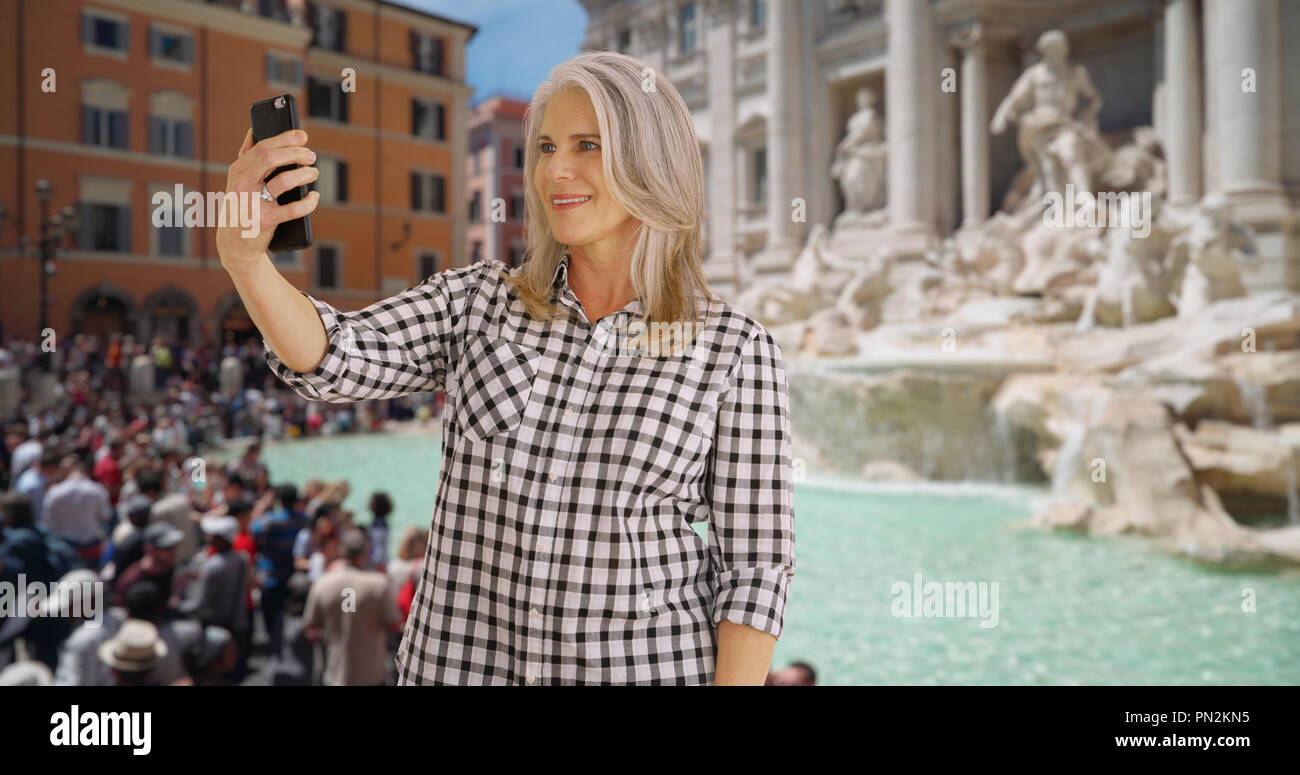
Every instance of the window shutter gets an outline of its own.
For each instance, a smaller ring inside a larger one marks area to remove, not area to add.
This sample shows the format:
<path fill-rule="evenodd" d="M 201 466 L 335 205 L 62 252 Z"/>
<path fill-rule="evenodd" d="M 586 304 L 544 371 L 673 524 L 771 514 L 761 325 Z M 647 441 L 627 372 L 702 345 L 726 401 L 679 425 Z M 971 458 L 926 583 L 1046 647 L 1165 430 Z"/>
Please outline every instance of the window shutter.
<path fill-rule="evenodd" d="M 149 30 L 149 52 L 151 57 L 159 57 L 161 50 L 161 36 L 158 30 L 151 27 Z"/>
<path fill-rule="evenodd" d="M 131 226 L 131 210 L 129 206 L 121 206 L 117 208 L 118 226 L 118 243 L 114 248 L 119 252 L 132 253 Z"/>
<path fill-rule="evenodd" d="M 116 148 L 125 149 L 129 147 L 128 128 L 128 115 L 123 111 L 111 111 L 109 114 L 109 145 Z"/>
<path fill-rule="evenodd" d="M 443 44 L 442 37 L 432 37 L 432 73 L 436 75 L 443 75 Z"/>
<path fill-rule="evenodd" d="M 94 144 L 95 140 L 95 121 L 96 123 L 95 109 L 90 106 L 83 105 L 81 108 L 82 124 L 82 142 L 86 144 Z"/>
<path fill-rule="evenodd" d="M 123 51 L 130 51 L 130 29 L 129 22 L 117 22 L 119 33 L 119 48 Z"/>
<path fill-rule="evenodd" d="M 304 80 L 303 63 L 299 60 L 294 60 L 291 68 L 292 76 L 292 80 L 294 84 L 300 87 L 304 84 Z"/>
<path fill-rule="evenodd" d="M 81 16 L 82 38 L 83 44 L 90 44 L 94 42 L 94 22 L 93 18 L 83 11 Z"/>
<path fill-rule="evenodd" d="M 162 154 L 165 150 L 165 128 L 164 123 L 161 119 L 151 116 L 148 120 L 149 148 L 149 152 L 153 154 Z"/>
<path fill-rule="evenodd" d="M 342 91 L 341 84 L 336 87 L 338 91 L 340 111 L 339 120 L 345 123 L 348 122 L 348 113 L 349 93 Z"/>
<path fill-rule="evenodd" d="M 192 36 L 187 35 L 182 37 L 181 42 L 181 54 L 182 60 L 188 64 L 192 64 L 194 60 L 194 40 Z"/>
<path fill-rule="evenodd" d="M 346 32 L 347 30 L 347 13 L 341 9 L 335 9 L 335 14 L 337 21 L 337 51 L 344 52 L 348 49 L 346 44 L 347 38 Z"/>
<path fill-rule="evenodd" d="M 347 202 L 347 184 L 348 180 L 347 175 L 348 166 L 346 162 L 341 160 L 336 163 L 336 174 L 337 202 Z"/>
<path fill-rule="evenodd" d="M 275 80 L 273 73 L 273 55 L 268 51 L 265 55 L 265 76 L 267 81 L 270 82 Z"/>
<path fill-rule="evenodd" d="M 436 138 L 440 140 L 445 140 L 445 127 L 444 123 L 445 113 L 444 104 L 438 103 L 435 107 L 435 115 L 436 127 L 435 125 Z"/>
<path fill-rule="evenodd" d="M 83 202 L 78 202 L 77 206 L 78 214 L 78 243 L 81 250 L 90 250 L 93 243 L 93 224 L 91 220 L 92 207 L 87 203 Z"/>
<path fill-rule="evenodd" d="M 411 209 L 418 211 L 423 209 L 422 204 L 420 174 L 414 171 L 410 173 L 411 189 Z"/>
<path fill-rule="evenodd" d="M 408 30 L 408 42 L 411 54 L 412 68 L 418 70 L 422 69 L 422 65 L 419 54 L 419 34 L 414 30 Z"/>
<path fill-rule="evenodd" d="M 445 212 L 445 179 L 440 175 L 433 176 L 433 197 L 435 205 L 433 209 L 437 212 Z"/>
<path fill-rule="evenodd" d="M 421 106 L 419 102 L 413 98 L 411 101 L 411 107 L 412 127 L 411 132 L 413 136 L 418 136 L 420 133 L 420 116 Z"/>
<path fill-rule="evenodd" d="M 177 135 L 176 139 L 177 143 L 176 155 L 186 158 L 193 158 L 194 154 L 194 134 L 193 123 L 188 121 L 180 121 L 175 124 Z"/>

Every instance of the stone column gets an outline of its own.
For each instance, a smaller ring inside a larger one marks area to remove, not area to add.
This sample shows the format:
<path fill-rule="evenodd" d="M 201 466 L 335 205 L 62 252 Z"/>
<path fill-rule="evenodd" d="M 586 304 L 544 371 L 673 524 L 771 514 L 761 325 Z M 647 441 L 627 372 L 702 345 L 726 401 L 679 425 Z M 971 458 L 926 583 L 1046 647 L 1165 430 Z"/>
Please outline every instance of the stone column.
<path fill-rule="evenodd" d="M 1163 54 L 1165 83 L 1162 116 L 1167 175 L 1167 197 L 1172 204 L 1185 204 L 1197 201 L 1201 195 L 1201 58 L 1199 45 L 1197 0 L 1166 0 L 1164 11 L 1164 49 Z"/>
<path fill-rule="evenodd" d="M 665 21 L 660 11 L 656 9 L 648 12 L 636 21 L 636 31 L 640 54 L 639 58 L 658 73 L 664 72 L 666 61 L 667 30 Z"/>
<path fill-rule="evenodd" d="M 502 189 L 501 156 L 505 149 L 503 139 L 496 126 L 496 120 L 494 116 L 489 119 L 489 143 L 486 149 L 488 157 L 485 177 L 488 183 L 484 199 L 480 204 L 480 215 L 483 221 L 485 235 L 484 258 L 505 261 L 508 256 L 502 256 L 502 229 L 504 224 L 493 221 L 493 199 L 504 196 Z"/>
<path fill-rule="evenodd" d="M 734 41 L 735 35 L 735 4 L 727 0 L 711 0 L 706 6 L 704 39 L 707 44 L 707 83 L 711 141 L 707 173 L 709 177 L 708 226 L 709 241 L 705 271 L 712 285 L 715 281 L 720 289 L 736 287 L 738 280 L 734 252 L 736 210 L 735 161 L 735 126 L 736 122 Z"/>
<path fill-rule="evenodd" d="M 954 41 L 963 49 L 959 87 L 961 98 L 961 155 L 963 228 L 975 227 L 986 220 L 990 212 L 990 151 L 988 92 L 986 61 L 986 33 L 979 24 L 975 24 Z"/>
<path fill-rule="evenodd" d="M 936 208 L 933 187 L 933 162 L 935 154 L 933 104 L 939 83 L 931 74 L 931 24 L 928 0 L 887 0 L 888 60 L 886 76 L 886 106 L 888 153 L 888 193 L 891 230 L 900 236 L 928 237 L 933 234 Z"/>
<path fill-rule="evenodd" d="M 1216 93 L 1217 119 L 1218 189 L 1238 199 L 1273 198 L 1281 195 L 1281 65 L 1280 14 L 1277 0 L 1212 0 L 1212 20 L 1206 20 L 1207 45 L 1214 47 L 1216 65 L 1208 74 Z M 1185 2 L 1173 3 L 1175 21 L 1188 12 Z M 1249 76 L 1242 73 L 1247 67 L 1254 71 L 1254 91 L 1246 90 Z M 1168 32 L 1171 39 L 1177 34 L 1174 28 Z"/>
<path fill-rule="evenodd" d="M 767 245 L 757 258 L 755 268 L 758 273 L 787 270 L 792 263 L 798 248 L 795 225 L 791 217 L 791 201 L 797 188 L 798 172 L 798 146 L 802 141 L 798 131 L 795 85 L 799 69 L 798 40 L 799 21 L 796 0 L 769 0 L 769 14 L 767 25 L 766 85 L 770 111 L 767 127 L 767 202 L 769 218 Z"/>

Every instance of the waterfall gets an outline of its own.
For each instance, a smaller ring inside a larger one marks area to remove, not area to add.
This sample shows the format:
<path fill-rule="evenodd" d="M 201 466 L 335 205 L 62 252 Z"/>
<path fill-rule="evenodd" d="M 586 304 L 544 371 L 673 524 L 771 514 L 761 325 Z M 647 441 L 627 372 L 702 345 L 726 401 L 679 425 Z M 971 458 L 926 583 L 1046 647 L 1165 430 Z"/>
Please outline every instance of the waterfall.
<path fill-rule="evenodd" d="M 1294 452 L 1286 468 L 1287 500 L 1287 524 L 1293 526 L 1300 526 L 1300 494 L 1297 490 L 1297 479 Z"/>
<path fill-rule="evenodd" d="M 1249 382 L 1238 378 L 1235 382 L 1244 408 L 1250 413 L 1254 427 L 1258 429 L 1266 429 L 1272 427 L 1272 420 L 1268 406 L 1265 386 Z"/>
<path fill-rule="evenodd" d="M 1018 462 L 1018 453 L 1010 421 L 1005 411 L 998 407 L 991 407 L 994 414 L 992 441 L 995 448 L 991 459 L 996 469 L 990 473 L 995 480 L 1004 483 L 1011 484 L 1016 481 Z"/>
<path fill-rule="evenodd" d="M 1051 492 L 1053 498 L 1060 500 L 1069 500 L 1068 493 L 1072 478 L 1081 472 L 1083 466 L 1082 451 L 1088 428 L 1085 423 L 1075 423 L 1070 428 L 1058 454 L 1052 475 Z"/>

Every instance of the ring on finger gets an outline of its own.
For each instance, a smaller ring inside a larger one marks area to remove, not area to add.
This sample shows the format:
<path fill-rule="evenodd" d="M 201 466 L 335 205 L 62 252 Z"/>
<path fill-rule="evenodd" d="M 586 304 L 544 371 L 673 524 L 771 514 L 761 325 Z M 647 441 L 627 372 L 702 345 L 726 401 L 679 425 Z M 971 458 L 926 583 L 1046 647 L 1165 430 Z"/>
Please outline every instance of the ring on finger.
<path fill-rule="evenodd" d="M 265 184 L 262 184 L 260 191 L 260 197 L 264 200 L 268 202 L 274 203 L 276 201 L 274 196 L 271 195 L 267 188 Z"/>

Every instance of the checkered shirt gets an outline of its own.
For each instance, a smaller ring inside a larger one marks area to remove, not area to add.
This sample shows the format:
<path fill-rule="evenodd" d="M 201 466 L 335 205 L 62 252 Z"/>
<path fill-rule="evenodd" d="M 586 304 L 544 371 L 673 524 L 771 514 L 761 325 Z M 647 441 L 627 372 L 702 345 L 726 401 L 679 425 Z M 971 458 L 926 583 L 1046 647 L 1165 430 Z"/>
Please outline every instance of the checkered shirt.
<path fill-rule="evenodd" d="M 568 255 L 556 269 L 553 298 L 578 314 L 545 323 L 529 316 L 493 260 L 436 274 L 410 289 L 356 312 L 343 312 L 307 294 L 319 312 L 330 341 L 324 360 L 311 374 L 292 371 L 268 348 L 267 361 L 278 377 L 305 398 L 333 402 L 384 399 L 426 391 L 446 390 L 441 469 L 430 536 L 397 659 L 400 684 L 712 684 L 718 622 L 727 619 L 780 637 L 794 561 L 793 496 L 787 386 L 780 349 L 765 328 L 716 299 L 708 302 L 695 343 L 684 352 L 633 350 L 640 299 L 592 324 L 568 284 Z M 707 542 L 690 526 L 707 521 Z"/>

